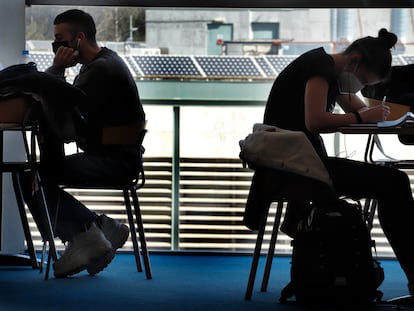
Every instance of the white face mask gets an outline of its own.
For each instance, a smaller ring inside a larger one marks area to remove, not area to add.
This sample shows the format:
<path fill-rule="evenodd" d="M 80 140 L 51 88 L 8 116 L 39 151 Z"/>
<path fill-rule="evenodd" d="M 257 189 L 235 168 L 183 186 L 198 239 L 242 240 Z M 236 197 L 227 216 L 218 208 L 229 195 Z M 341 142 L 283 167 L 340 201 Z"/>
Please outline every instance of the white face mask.
<path fill-rule="evenodd" d="M 338 80 L 338 85 L 340 94 L 354 94 L 361 90 L 364 86 L 358 78 L 353 73 L 349 72 L 343 72 L 339 75 Z"/>

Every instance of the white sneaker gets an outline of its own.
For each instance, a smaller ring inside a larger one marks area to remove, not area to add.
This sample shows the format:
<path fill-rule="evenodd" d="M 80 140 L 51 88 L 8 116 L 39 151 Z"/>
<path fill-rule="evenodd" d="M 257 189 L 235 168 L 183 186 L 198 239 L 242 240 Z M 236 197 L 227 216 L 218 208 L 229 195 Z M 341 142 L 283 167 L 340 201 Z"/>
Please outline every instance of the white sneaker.
<path fill-rule="evenodd" d="M 74 237 L 73 241 L 69 242 L 68 246 L 62 256 L 55 262 L 53 264 L 54 273 L 55 277 L 60 278 L 75 274 L 85 269 L 90 262 L 102 257 L 105 257 L 112 252 L 112 245 L 105 237 L 102 231 L 97 227 L 95 223 L 92 223 L 88 231 L 82 232 Z"/>
<path fill-rule="evenodd" d="M 120 222 L 105 215 L 100 215 L 97 220 L 96 223 L 112 246 L 111 252 L 104 256 L 91 261 L 86 267 L 89 274 L 94 275 L 101 271 L 111 262 L 115 255 L 116 250 L 124 245 L 129 235 L 129 228 L 124 224 L 120 223 Z"/>

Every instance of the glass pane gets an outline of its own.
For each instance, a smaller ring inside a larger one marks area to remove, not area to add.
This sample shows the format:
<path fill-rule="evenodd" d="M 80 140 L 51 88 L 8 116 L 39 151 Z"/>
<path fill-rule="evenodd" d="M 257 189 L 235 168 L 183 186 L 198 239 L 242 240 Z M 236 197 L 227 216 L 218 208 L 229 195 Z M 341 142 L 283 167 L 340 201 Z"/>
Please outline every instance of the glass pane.
<path fill-rule="evenodd" d="M 241 217 L 249 186 L 248 172 L 242 170 L 239 160 L 239 141 L 252 131 L 253 124 L 262 122 L 265 103 L 274 79 L 298 55 L 310 49 L 323 46 L 328 53 L 341 52 L 351 41 L 366 35 L 376 36 L 379 29 L 384 27 L 396 33 L 400 39 L 393 53 L 393 65 L 414 64 L 413 35 L 412 29 L 413 9 L 264 9 L 168 8 L 31 6 L 26 9 L 26 31 L 27 47 L 39 70 L 44 71 L 54 61 L 50 43 L 53 39 L 53 20 L 56 14 L 70 8 L 79 8 L 91 13 L 97 24 L 97 38 L 99 45 L 115 50 L 124 60 L 136 81 L 148 120 L 148 132 L 144 141 L 148 180 L 144 192 L 142 205 L 145 219 L 149 224 L 152 247 L 170 248 L 170 238 L 187 249 L 253 249 L 252 236 L 244 228 Z M 336 134 L 323 135 L 329 153 L 362 160 L 366 137 L 346 138 Z M 383 143 L 393 157 L 405 157 L 413 154 L 405 148 L 397 148 L 395 139 L 387 138 Z M 171 238 L 171 218 L 171 212 L 176 208 L 181 216 L 179 234 Z M 65 71 L 68 81 L 72 81 L 81 68 L 77 65 Z M 393 253 L 382 238 L 381 254 Z M 179 148 L 181 159 L 173 159 L 174 148 Z M 180 123 L 180 133 L 174 133 L 174 120 Z M 289 251 L 289 244 L 283 236 L 284 252 Z M 178 160 L 180 173 L 176 171 L 174 160 Z M 233 237 L 228 238 L 227 225 Z M 178 177 L 178 186 L 171 181 Z M 179 120 L 173 114 L 179 110 Z"/>
<path fill-rule="evenodd" d="M 253 123 L 262 123 L 264 107 L 235 107 L 184 107 L 181 111 L 181 156 L 199 158 L 207 157 L 214 158 L 237 158 L 240 151 L 239 140 L 243 139 L 252 131 Z"/>

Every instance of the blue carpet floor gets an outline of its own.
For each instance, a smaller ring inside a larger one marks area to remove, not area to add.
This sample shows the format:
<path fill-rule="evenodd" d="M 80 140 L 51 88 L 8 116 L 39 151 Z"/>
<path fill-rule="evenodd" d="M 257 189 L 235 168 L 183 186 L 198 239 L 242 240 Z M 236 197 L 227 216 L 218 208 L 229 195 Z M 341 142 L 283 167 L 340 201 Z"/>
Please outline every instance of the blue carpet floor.
<path fill-rule="evenodd" d="M 244 296 L 251 260 L 250 256 L 192 255 L 151 254 L 151 261 L 153 272 L 153 280 L 146 280 L 145 274 L 136 271 L 133 255 L 122 253 L 117 255 L 111 265 L 97 276 L 92 277 L 83 272 L 73 277 L 62 279 L 51 278 L 46 282 L 38 271 L 27 267 L 0 267 L 0 310 L 115 310 L 119 311 L 130 310 L 155 311 L 212 311 L 283 310 L 300 310 L 297 305 L 282 305 L 278 301 L 280 291 L 289 279 L 290 257 L 275 258 L 268 291 L 262 294 L 259 289 L 261 278 L 259 274 L 251 301 L 245 301 Z M 389 260 L 381 261 L 387 277 L 380 289 L 384 292 L 384 300 L 407 294 L 406 282 L 397 262 Z M 373 310 L 396 310 L 395 306 L 376 306 Z M 404 310 L 414 310 L 414 308 L 404 306 Z M 263 259 L 258 273 L 262 273 Z"/>

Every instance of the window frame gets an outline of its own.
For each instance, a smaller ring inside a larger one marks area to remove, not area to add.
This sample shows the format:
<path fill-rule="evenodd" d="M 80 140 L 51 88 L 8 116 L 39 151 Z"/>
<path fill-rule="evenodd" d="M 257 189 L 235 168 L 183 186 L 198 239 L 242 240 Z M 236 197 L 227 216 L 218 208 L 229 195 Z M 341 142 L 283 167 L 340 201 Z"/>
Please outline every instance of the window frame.
<path fill-rule="evenodd" d="M 407 8 L 414 7 L 414 2 L 411 0 L 344 0 L 340 1 L 336 0 L 320 0 L 316 1 L 302 0 L 247 0 L 237 1 L 209 0 L 201 0 L 197 1 L 185 0 L 178 0 L 174 1 L 166 0 L 157 0 L 155 4 L 153 0 L 26 0 L 26 5 L 72 5 L 111 6 L 120 6 L 159 7 L 206 7 L 229 8 Z"/>

